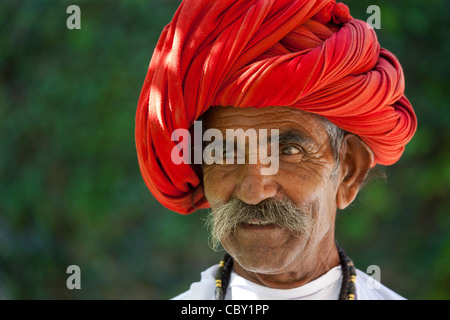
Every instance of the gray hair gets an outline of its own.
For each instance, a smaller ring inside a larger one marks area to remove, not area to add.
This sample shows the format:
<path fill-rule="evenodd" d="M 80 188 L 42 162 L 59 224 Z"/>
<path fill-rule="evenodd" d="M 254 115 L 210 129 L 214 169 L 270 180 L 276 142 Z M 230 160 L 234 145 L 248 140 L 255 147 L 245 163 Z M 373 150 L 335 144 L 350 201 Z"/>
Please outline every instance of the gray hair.
<path fill-rule="evenodd" d="M 330 145 L 333 155 L 335 162 L 335 166 L 331 174 L 332 177 L 336 176 L 338 172 L 340 163 L 339 151 L 344 137 L 346 132 L 324 117 L 319 116 L 328 134 L 329 138 Z"/>
<path fill-rule="evenodd" d="M 335 162 L 335 166 L 331 174 L 331 177 L 335 177 L 338 173 L 340 162 L 340 158 L 339 153 L 342 143 L 344 136 L 348 132 L 340 128 L 324 117 L 320 116 L 320 117 L 329 137 L 329 141 Z M 370 169 L 360 188 L 361 189 L 365 186 L 370 182 L 374 180 L 379 179 L 386 181 L 387 179 L 387 175 L 383 167 L 379 166 L 376 166 Z"/>

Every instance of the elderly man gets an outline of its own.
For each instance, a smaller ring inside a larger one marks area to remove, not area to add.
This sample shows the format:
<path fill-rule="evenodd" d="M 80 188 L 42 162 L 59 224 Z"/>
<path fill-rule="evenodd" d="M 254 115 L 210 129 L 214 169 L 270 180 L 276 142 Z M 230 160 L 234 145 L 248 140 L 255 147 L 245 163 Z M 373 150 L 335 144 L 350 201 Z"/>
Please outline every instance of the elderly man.
<path fill-rule="evenodd" d="M 345 209 L 355 198 L 370 169 L 377 165 L 391 165 L 399 159 L 417 127 L 416 115 L 404 94 L 404 78 L 402 68 L 394 55 L 380 46 L 373 30 L 365 22 L 352 18 L 346 5 L 332 0 L 183 0 L 171 23 L 164 29 L 153 56 L 139 101 L 136 119 L 136 143 L 141 172 L 150 191 L 166 207 L 179 213 L 188 214 L 200 208 L 211 208 L 209 223 L 215 245 L 221 244 L 227 253 L 221 262 L 203 272 L 200 281 L 176 299 L 399 299 L 403 298 L 380 284 L 369 286 L 368 276 L 357 269 L 336 242 L 334 229 L 337 209 Z M 239 134 L 229 137 L 231 131 L 245 134 L 239 146 Z M 252 130 L 263 134 L 253 136 L 246 134 Z M 253 140 L 257 142 L 257 148 L 249 146 Z M 274 164 L 272 171 L 263 171 Z"/>

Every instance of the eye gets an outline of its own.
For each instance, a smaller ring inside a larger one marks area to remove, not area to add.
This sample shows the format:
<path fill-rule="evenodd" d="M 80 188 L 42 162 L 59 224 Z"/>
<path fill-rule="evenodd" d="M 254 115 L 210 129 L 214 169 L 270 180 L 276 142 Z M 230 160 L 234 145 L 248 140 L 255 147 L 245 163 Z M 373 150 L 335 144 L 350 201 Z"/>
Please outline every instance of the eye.
<path fill-rule="evenodd" d="M 300 148 L 292 146 L 286 146 L 281 149 L 281 154 L 284 155 L 296 155 L 301 153 L 301 152 Z"/>
<path fill-rule="evenodd" d="M 235 150 L 226 150 L 226 148 L 216 148 L 211 151 L 211 157 L 214 158 L 221 158 L 225 161 L 228 158 L 233 156 L 235 159 L 236 155 L 236 151 Z M 234 151 L 234 154 L 233 152 Z"/>

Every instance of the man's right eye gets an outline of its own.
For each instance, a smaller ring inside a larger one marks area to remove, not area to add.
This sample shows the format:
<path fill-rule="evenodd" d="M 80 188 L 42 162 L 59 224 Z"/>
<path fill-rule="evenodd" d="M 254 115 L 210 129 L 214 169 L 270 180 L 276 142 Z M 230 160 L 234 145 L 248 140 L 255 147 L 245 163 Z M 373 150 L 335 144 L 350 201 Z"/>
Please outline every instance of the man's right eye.
<path fill-rule="evenodd" d="M 224 161 L 227 157 L 234 157 L 236 156 L 236 152 L 232 152 L 235 150 L 231 150 L 227 151 L 226 149 L 215 149 L 211 152 L 211 156 L 214 158 L 220 158 L 220 157 L 224 159 Z"/>

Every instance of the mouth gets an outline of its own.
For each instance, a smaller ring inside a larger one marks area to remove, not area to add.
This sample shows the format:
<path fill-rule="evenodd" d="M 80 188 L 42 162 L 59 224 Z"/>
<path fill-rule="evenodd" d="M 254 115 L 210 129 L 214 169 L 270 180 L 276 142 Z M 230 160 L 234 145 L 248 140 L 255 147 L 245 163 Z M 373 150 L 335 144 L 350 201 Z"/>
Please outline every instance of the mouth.
<path fill-rule="evenodd" d="M 268 221 L 265 221 L 257 219 L 252 219 L 254 220 L 246 221 L 245 224 L 257 226 L 260 226 L 273 225 L 273 223 Z"/>
<path fill-rule="evenodd" d="M 241 223 L 240 227 L 244 229 L 245 230 L 255 230 L 260 231 L 268 229 L 272 229 L 277 227 L 273 222 L 262 220 L 256 219 L 252 219 L 254 220 L 251 220 Z"/>

